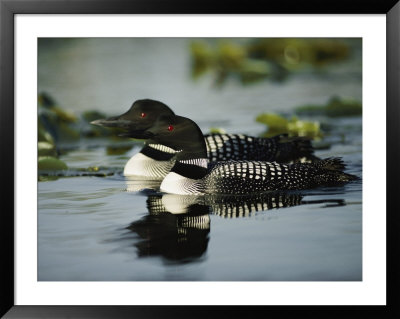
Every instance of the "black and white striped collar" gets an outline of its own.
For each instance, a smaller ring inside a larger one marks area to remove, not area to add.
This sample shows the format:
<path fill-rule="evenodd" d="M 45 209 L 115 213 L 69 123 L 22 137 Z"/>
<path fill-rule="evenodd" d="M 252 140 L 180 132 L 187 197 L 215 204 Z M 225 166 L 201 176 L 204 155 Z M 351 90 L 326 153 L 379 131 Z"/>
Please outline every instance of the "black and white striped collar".
<path fill-rule="evenodd" d="M 183 164 L 184 164 L 200 166 L 200 167 L 207 168 L 208 166 L 209 160 L 206 158 L 200 158 L 196 159 L 180 160 L 178 161 Z"/>
<path fill-rule="evenodd" d="M 168 161 L 172 159 L 175 155 L 177 152 L 168 147 L 165 146 L 160 144 L 147 144 L 142 148 L 143 149 L 139 152 L 154 160 L 161 161 Z M 170 151 L 172 150 L 173 152 Z"/>
<path fill-rule="evenodd" d="M 177 151 L 171 148 L 161 144 L 147 144 L 148 147 L 161 151 L 167 153 L 171 154 L 175 154 L 181 151 Z"/>

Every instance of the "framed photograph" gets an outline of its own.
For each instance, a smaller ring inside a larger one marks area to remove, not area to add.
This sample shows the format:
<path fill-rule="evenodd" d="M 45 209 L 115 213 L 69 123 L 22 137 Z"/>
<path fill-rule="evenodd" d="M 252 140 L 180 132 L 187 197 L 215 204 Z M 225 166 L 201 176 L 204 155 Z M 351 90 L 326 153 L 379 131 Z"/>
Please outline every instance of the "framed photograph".
<path fill-rule="evenodd" d="M 374 311 L 378 317 L 393 317 L 399 311 L 395 301 L 396 267 L 394 244 L 397 240 L 394 191 L 399 155 L 397 145 L 399 110 L 400 3 L 395 2 L 353 1 L 344 8 L 331 1 L 317 6 L 313 2 L 266 6 L 218 6 L 132 1 L 1 1 L 1 124 L 3 195 L 3 242 L 1 315 L 6 318 L 75 317 L 113 318 L 235 314 L 259 311 L 269 316 L 298 315 L 331 311 L 343 317 Z"/>

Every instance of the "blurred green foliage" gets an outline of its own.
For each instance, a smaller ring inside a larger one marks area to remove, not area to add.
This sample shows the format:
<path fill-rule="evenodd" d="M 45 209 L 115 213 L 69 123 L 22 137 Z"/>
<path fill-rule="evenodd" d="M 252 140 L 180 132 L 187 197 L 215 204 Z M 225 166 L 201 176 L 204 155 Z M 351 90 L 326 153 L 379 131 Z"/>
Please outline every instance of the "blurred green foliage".
<path fill-rule="evenodd" d="M 267 125 L 267 131 L 261 136 L 266 137 L 271 137 L 280 134 L 287 134 L 290 136 L 300 136 L 312 138 L 322 138 L 322 132 L 320 129 L 320 123 L 316 121 L 313 122 L 301 120 L 294 116 L 289 119 L 287 119 L 280 115 L 272 113 L 262 113 L 257 116 L 256 119 L 257 122 Z"/>
<path fill-rule="evenodd" d="M 125 139 L 118 137 L 120 130 L 111 128 L 109 129 L 97 126 L 91 125 L 90 122 L 101 118 L 106 118 L 106 115 L 97 111 L 86 111 L 78 116 L 58 106 L 53 97 L 46 93 L 40 93 L 38 97 L 38 159 L 39 181 L 55 180 L 56 174 L 66 177 L 68 168 L 67 164 L 59 159 L 59 153 L 65 152 L 60 148 L 60 144 L 65 143 L 73 142 L 77 143 L 82 138 L 104 137 L 119 141 L 125 141 Z M 107 148 L 107 154 L 115 155 L 125 153 L 134 146 L 131 142 L 130 145 L 114 145 Z M 93 168 L 83 169 L 84 174 L 94 174 Z M 102 172 L 97 174 L 104 176 L 108 173 Z M 51 175 L 51 177 L 44 177 Z"/>
<path fill-rule="evenodd" d="M 40 93 L 38 97 L 38 117 L 39 141 L 46 141 L 50 143 L 54 143 L 70 141 L 77 141 L 82 137 L 111 137 L 117 139 L 121 139 L 117 136 L 121 131 L 117 128 L 106 128 L 89 124 L 91 121 L 107 117 L 105 114 L 95 110 L 84 111 L 80 116 L 78 116 L 60 107 L 50 95 L 46 93 Z"/>
<path fill-rule="evenodd" d="M 38 159 L 38 169 L 43 171 L 52 170 L 64 170 L 68 169 L 67 165 L 64 162 L 57 158 L 52 156 L 39 156 Z"/>
<path fill-rule="evenodd" d="M 362 103 L 357 100 L 349 98 L 345 98 L 334 96 L 324 105 L 303 105 L 295 108 L 296 114 L 303 115 L 322 115 L 330 117 L 339 117 L 354 116 L 358 116 L 362 115 Z"/>
<path fill-rule="evenodd" d="M 341 39 L 323 38 L 270 38 L 266 39 L 258 39 L 250 44 L 248 47 L 249 56 L 254 58 L 275 61 L 287 69 L 297 69 L 309 66 L 318 68 L 328 64 L 344 60 L 350 56 L 350 48 L 348 44 Z"/>
<path fill-rule="evenodd" d="M 195 79 L 208 72 L 214 73 L 216 85 L 220 86 L 224 84 L 228 77 L 237 78 L 243 85 L 267 79 L 274 81 L 281 81 L 287 78 L 291 73 L 305 69 L 321 70 L 326 65 L 346 60 L 350 57 L 352 48 L 347 41 L 340 39 L 327 38 L 323 39 L 313 38 L 263 38 L 243 42 L 232 40 L 221 40 L 213 43 L 209 41 L 192 41 L 190 48 L 192 60 L 192 75 Z"/>
<path fill-rule="evenodd" d="M 224 134 L 227 132 L 222 128 L 214 127 L 210 127 L 209 129 L 209 133 L 207 134 Z"/>
<path fill-rule="evenodd" d="M 325 132 L 330 130 L 332 124 L 322 123 L 319 121 L 300 120 L 297 116 L 293 116 L 289 119 L 275 113 L 261 113 L 256 118 L 257 122 L 267 125 L 267 131 L 261 136 L 266 137 L 270 137 L 279 134 L 285 133 L 291 136 L 304 136 L 316 139 L 323 137 L 323 131 Z M 323 105 L 303 105 L 295 108 L 295 114 L 303 116 L 314 116 L 331 117 L 335 118 L 340 117 L 345 117 L 362 116 L 362 103 L 356 99 L 344 98 L 338 96 L 334 96 L 329 99 L 327 103 Z"/>

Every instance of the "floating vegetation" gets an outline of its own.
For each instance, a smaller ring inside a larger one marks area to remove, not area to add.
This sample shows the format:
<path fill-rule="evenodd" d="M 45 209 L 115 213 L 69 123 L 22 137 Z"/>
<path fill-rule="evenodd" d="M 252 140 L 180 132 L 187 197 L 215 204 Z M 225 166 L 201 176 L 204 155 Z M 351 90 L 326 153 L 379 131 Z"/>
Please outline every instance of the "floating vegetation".
<path fill-rule="evenodd" d="M 227 132 L 222 128 L 214 127 L 210 127 L 212 128 L 209 128 L 209 133 L 207 134 L 224 134 Z"/>
<path fill-rule="evenodd" d="M 57 106 L 55 100 L 46 93 L 41 93 L 38 97 L 38 121 L 39 137 L 45 138 L 46 135 L 50 135 L 53 142 L 57 142 L 61 140 L 79 140 L 80 135 L 76 125 L 79 118 L 69 111 L 64 110 Z"/>
<path fill-rule="evenodd" d="M 117 136 L 121 131 L 117 129 L 107 129 L 89 124 L 92 121 L 101 118 L 105 118 L 106 115 L 97 111 L 87 111 L 78 116 L 59 107 L 53 98 L 45 92 L 38 95 L 38 159 L 39 181 L 55 180 L 59 176 L 85 176 L 89 175 L 102 176 L 108 176 L 114 174 L 113 172 L 91 168 L 80 170 L 70 171 L 66 163 L 58 158 L 59 154 L 63 154 L 67 149 L 73 149 L 72 144 L 76 146 L 78 141 L 83 137 L 106 137 L 113 139 L 113 145 L 107 147 L 107 155 L 117 155 L 124 154 L 132 148 L 133 144 L 120 143 L 125 140 Z"/>
<path fill-rule="evenodd" d="M 38 181 L 43 182 L 50 181 L 54 181 L 59 179 L 59 177 L 54 175 L 39 175 L 38 177 Z"/>
<path fill-rule="evenodd" d="M 249 56 L 260 59 L 270 60 L 280 64 L 280 65 L 289 70 L 296 70 L 307 67 L 320 68 L 328 64 L 345 60 L 350 56 L 350 48 L 349 44 L 341 39 L 317 38 L 266 38 L 264 39 L 257 39 L 248 45 Z"/>
<path fill-rule="evenodd" d="M 54 144 L 46 141 L 39 141 L 38 144 L 38 156 L 53 156 L 53 157 L 57 156 L 56 148 Z"/>
<path fill-rule="evenodd" d="M 38 141 L 49 142 L 47 143 L 54 144 L 55 142 L 53 136 L 46 130 L 40 120 L 38 122 Z"/>
<path fill-rule="evenodd" d="M 211 47 L 208 43 L 198 41 L 192 43 L 191 47 L 192 63 L 192 75 L 195 79 L 210 71 L 214 73 L 215 77 L 215 85 L 222 86 L 228 77 L 236 77 L 242 84 L 246 84 L 255 82 L 271 76 L 276 76 L 275 68 L 267 61 L 253 59 L 248 57 L 248 53 L 245 47 L 239 44 L 229 41 L 219 42 L 216 47 Z"/>
<path fill-rule="evenodd" d="M 358 116 L 362 116 L 362 103 L 355 99 L 349 98 L 345 98 L 334 96 L 324 105 L 306 105 L 300 106 L 295 109 L 296 114 L 303 115 L 322 115 L 330 117 L 337 117 Z"/>
<path fill-rule="evenodd" d="M 74 114 L 68 111 L 63 109 L 56 104 L 55 100 L 46 93 L 40 93 L 38 97 L 38 118 L 39 140 L 49 141 L 50 138 L 55 143 L 62 142 L 76 141 L 83 137 L 111 137 L 119 139 L 118 135 L 121 131 L 116 128 L 108 128 L 108 129 L 98 126 L 91 125 L 90 122 L 100 118 L 106 118 L 107 116 L 100 112 L 93 110 L 83 112 L 80 116 Z"/>
<path fill-rule="evenodd" d="M 337 39 L 299 38 L 271 38 L 246 41 L 223 40 L 211 42 L 201 41 L 195 41 L 191 43 L 190 49 L 192 60 L 192 76 L 196 79 L 206 73 L 213 73 L 216 86 L 222 86 L 229 77 L 238 79 L 241 84 L 248 84 L 267 79 L 274 81 L 281 81 L 287 78 L 291 72 L 297 72 L 304 69 L 321 71 L 324 66 L 337 62 L 343 61 L 349 58 L 351 54 L 350 40 Z"/>
<path fill-rule="evenodd" d="M 67 170 L 68 168 L 66 164 L 61 160 L 55 157 L 51 156 L 39 156 L 38 161 L 38 170 L 41 171 L 52 171 Z"/>
<path fill-rule="evenodd" d="M 121 174 L 121 168 L 100 167 L 96 166 L 92 166 L 87 168 L 65 169 L 61 169 L 45 170 L 39 169 L 38 181 L 51 181 L 56 180 L 60 178 L 85 176 L 102 177 L 112 176 L 116 174 Z"/>
<path fill-rule="evenodd" d="M 280 134 L 287 134 L 290 136 L 300 136 L 312 138 L 318 138 L 322 137 L 322 133 L 320 127 L 320 123 L 316 121 L 311 122 L 301 120 L 294 116 L 290 119 L 287 119 L 277 114 L 271 113 L 262 113 L 256 117 L 256 121 L 263 124 L 267 125 L 267 131 L 261 136 L 266 137 L 271 137 Z"/>

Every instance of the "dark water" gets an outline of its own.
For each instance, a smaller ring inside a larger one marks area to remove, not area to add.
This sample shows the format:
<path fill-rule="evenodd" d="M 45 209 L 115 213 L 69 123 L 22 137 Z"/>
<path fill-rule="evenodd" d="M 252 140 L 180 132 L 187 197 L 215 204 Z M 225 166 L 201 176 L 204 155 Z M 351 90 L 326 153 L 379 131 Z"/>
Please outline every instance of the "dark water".
<path fill-rule="evenodd" d="M 241 280 L 256 281 L 353 281 L 362 279 L 362 180 L 339 187 L 321 188 L 298 192 L 265 194 L 253 197 L 231 198 L 177 196 L 157 193 L 157 183 L 147 184 L 122 177 L 121 171 L 128 158 L 141 149 L 137 145 L 125 155 L 108 155 L 102 143 L 93 141 L 83 141 L 71 151 L 61 156 L 71 169 L 93 166 L 115 167 L 118 173 L 107 177 L 85 176 L 61 178 L 53 181 L 38 182 L 38 280 L 77 281 L 148 281 L 199 281 Z M 264 83 L 246 88 L 231 84 L 221 91 L 212 89 L 209 82 L 192 83 L 188 77 L 187 40 L 124 40 L 120 42 L 79 41 L 71 41 L 63 46 L 48 46 L 39 57 L 39 90 L 46 90 L 59 100 L 61 105 L 76 111 L 90 108 L 95 105 L 111 114 L 119 114 L 126 110 L 134 99 L 146 97 L 167 101 L 178 114 L 189 116 L 197 122 L 205 133 L 209 127 L 217 125 L 232 133 L 262 134 L 264 127 L 260 124 L 255 124 L 254 119 L 259 112 L 282 110 L 290 113 L 293 106 L 307 102 L 323 103 L 333 94 L 361 98 L 361 87 L 358 74 L 349 74 L 343 66 L 336 69 L 332 76 L 299 75 L 280 85 Z M 315 152 L 319 157 L 342 156 L 348 167 L 347 172 L 362 177 L 362 118 L 325 120 L 333 129 L 323 142 L 333 143 L 330 148 Z M 64 72 L 68 77 L 58 78 Z"/>

